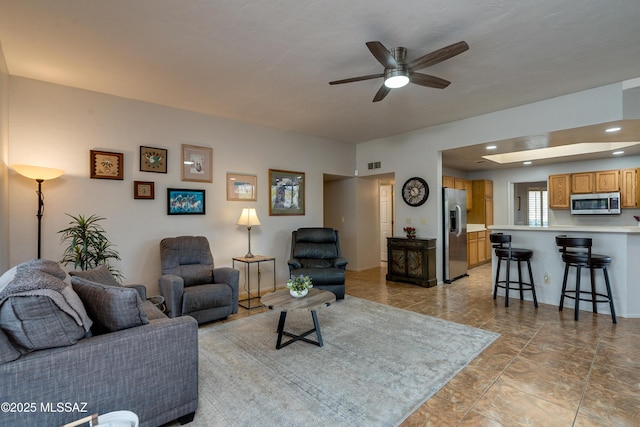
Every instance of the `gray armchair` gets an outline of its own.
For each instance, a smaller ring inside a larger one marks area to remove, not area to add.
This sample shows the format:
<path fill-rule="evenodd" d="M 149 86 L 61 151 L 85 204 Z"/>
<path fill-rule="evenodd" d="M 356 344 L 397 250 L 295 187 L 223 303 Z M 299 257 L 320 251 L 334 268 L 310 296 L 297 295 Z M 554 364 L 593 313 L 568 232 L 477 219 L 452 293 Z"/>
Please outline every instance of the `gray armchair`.
<path fill-rule="evenodd" d="M 314 288 L 323 289 L 333 292 L 338 299 L 343 299 L 345 294 L 345 270 L 348 260 L 342 256 L 338 231 L 331 228 L 301 228 L 292 232 L 291 255 L 288 262 L 290 275 L 305 275 L 311 277 Z"/>
<path fill-rule="evenodd" d="M 201 236 L 182 236 L 171 238 L 165 238 L 160 243 L 160 248 L 162 275 L 159 280 L 160 291 L 164 298 L 168 317 L 176 317 L 186 315 L 192 316 L 200 323 L 221 319 L 238 312 L 239 271 L 228 267 L 215 268 L 208 240 Z"/>

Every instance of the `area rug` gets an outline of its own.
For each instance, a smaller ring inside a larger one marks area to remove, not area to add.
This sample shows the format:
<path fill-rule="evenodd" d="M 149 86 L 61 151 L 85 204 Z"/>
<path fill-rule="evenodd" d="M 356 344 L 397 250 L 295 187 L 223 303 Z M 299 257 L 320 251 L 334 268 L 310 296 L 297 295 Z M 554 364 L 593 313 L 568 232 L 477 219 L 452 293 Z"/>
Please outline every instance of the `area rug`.
<path fill-rule="evenodd" d="M 299 341 L 279 350 L 275 349 L 279 312 L 268 312 L 222 324 L 200 329 L 199 404 L 193 426 L 397 426 L 449 381 L 474 358 L 497 338 L 498 334 L 348 296 L 343 300 L 317 311 L 324 345 L 320 347 Z M 284 330 L 301 333 L 313 328 L 311 312 L 289 312 Z M 315 333 L 307 338 L 316 339 Z"/>

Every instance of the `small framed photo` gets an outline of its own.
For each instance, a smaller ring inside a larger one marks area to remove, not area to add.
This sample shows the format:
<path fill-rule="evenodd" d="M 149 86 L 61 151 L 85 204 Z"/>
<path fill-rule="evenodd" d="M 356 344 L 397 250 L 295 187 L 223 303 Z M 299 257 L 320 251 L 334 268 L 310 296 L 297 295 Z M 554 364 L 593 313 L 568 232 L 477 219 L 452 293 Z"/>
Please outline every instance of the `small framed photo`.
<path fill-rule="evenodd" d="M 212 168 L 213 160 L 212 148 L 182 144 L 182 181 L 205 182 L 211 183 L 213 174 Z"/>
<path fill-rule="evenodd" d="M 284 215 L 305 215 L 305 174 L 301 172 L 278 170 L 269 169 L 269 186 L 270 192 L 269 215 L 273 216 Z"/>
<path fill-rule="evenodd" d="M 90 150 L 90 178 L 97 179 L 108 179 L 123 180 L 123 153 L 107 152 L 104 151 Z"/>
<path fill-rule="evenodd" d="M 134 199 L 154 199 L 154 182 L 142 181 L 134 181 Z"/>
<path fill-rule="evenodd" d="M 205 215 L 205 190 L 167 188 L 167 215 Z"/>
<path fill-rule="evenodd" d="M 257 177 L 254 175 L 244 175 L 229 173 L 227 173 L 227 201 L 257 201 Z"/>
<path fill-rule="evenodd" d="M 162 173 L 167 173 L 167 155 L 168 151 L 166 149 L 143 146 L 140 146 L 140 171 Z"/>

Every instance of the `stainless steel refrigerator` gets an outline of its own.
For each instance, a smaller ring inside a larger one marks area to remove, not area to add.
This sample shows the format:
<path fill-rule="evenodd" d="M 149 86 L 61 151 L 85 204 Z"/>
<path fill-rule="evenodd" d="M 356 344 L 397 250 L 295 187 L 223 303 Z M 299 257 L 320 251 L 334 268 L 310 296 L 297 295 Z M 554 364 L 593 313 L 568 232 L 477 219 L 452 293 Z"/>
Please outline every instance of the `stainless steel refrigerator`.
<path fill-rule="evenodd" d="M 443 190 L 444 228 L 443 232 L 444 264 L 444 282 L 449 283 L 462 277 L 467 276 L 467 236 L 466 191 L 449 188 L 444 187 Z"/>

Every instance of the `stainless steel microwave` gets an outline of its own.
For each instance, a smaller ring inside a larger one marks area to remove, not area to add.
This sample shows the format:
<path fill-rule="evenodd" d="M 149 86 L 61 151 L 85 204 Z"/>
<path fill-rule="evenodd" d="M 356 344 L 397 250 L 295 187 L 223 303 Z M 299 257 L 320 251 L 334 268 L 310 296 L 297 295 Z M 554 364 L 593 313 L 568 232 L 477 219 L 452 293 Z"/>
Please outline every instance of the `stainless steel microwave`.
<path fill-rule="evenodd" d="M 611 193 L 579 194 L 571 194 L 571 214 L 576 215 L 581 214 L 585 214 L 589 215 L 598 214 L 610 215 L 621 214 L 620 205 L 620 192 L 615 192 Z"/>

